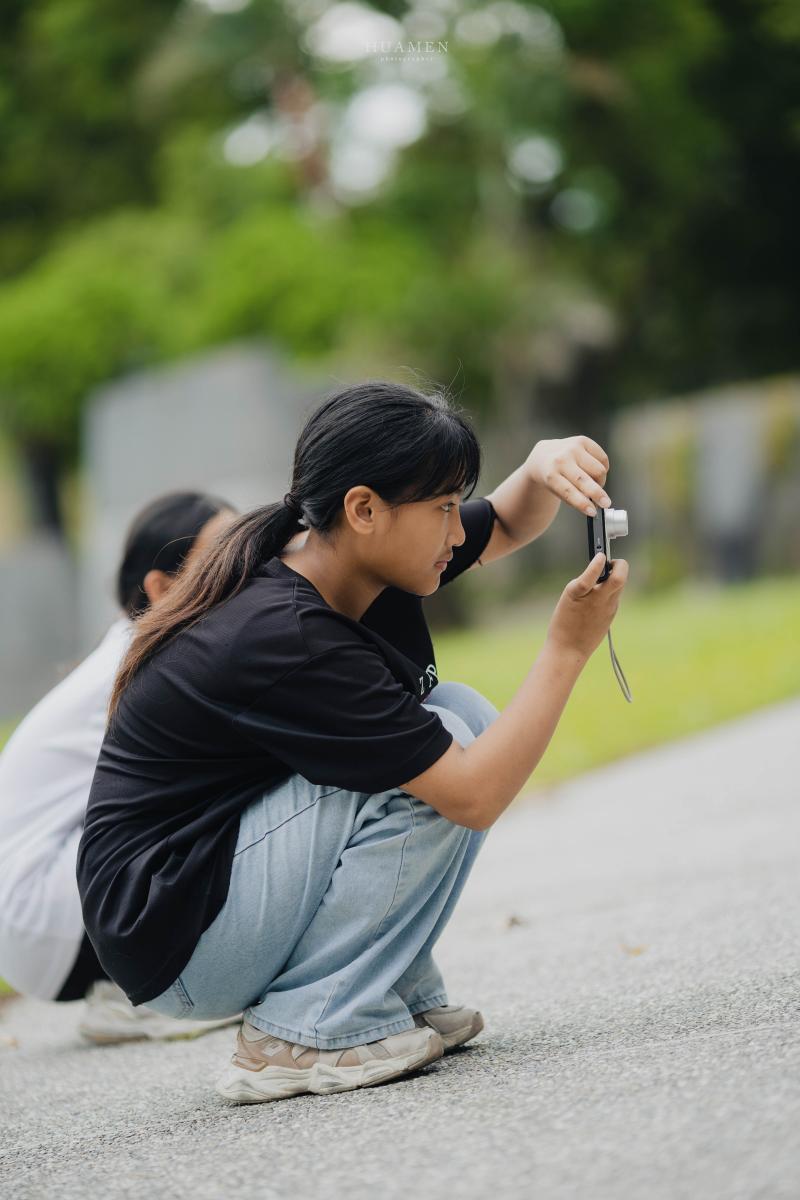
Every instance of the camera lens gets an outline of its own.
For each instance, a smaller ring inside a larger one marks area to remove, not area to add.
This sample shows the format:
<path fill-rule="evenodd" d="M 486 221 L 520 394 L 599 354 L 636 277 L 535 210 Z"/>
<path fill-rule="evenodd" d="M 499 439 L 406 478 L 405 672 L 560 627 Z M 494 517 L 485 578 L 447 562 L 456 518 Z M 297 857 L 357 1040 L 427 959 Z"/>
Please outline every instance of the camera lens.
<path fill-rule="evenodd" d="M 628 519 L 627 510 L 621 510 L 610 508 L 605 511 L 605 528 L 607 536 L 610 539 L 627 536 L 628 532 Z"/>

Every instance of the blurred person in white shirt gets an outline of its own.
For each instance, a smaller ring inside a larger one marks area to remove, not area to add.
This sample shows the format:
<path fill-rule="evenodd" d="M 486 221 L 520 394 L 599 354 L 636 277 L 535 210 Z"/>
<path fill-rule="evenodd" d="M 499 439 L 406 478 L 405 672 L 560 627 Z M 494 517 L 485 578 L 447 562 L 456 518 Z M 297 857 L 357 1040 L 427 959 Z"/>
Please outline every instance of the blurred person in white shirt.
<path fill-rule="evenodd" d="M 233 507 L 218 498 L 198 492 L 182 491 L 159 496 L 139 512 L 129 527 L 116 579 L 116 595 L 121 611 L 96 648 L 31 710 L 14 731 L 0 757 L 0 977 L 21 994 L 59 1002 L 86 998 L 87 1004 L 79 1029 L 86 1038 L 98 1042 L 196 1035 L 231 1021 L 178 1021 L 132 1005 L 119 987 L 108 979 L 85 932 L 76 879 L 76 858 L 90 787 L 104 734 L 110 693 L 136 618 L 167 592 L 184 563 L 196 561 L 235 515 Z"/>

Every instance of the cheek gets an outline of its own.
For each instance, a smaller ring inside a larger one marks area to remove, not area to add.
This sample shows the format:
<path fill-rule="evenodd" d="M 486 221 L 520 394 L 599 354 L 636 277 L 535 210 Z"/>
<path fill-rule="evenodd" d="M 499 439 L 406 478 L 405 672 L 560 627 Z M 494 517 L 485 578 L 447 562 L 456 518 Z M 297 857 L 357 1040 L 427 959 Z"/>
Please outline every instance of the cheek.
<path fill-rule="evenodd" d="M 411 585 L 414 578 L 426 573 L 428 567 L 432 567 L 435 558 L 443 543 L 444 531 L 437 528 L 435 522 L 418 522 L 416 527 L 410 530 L 396 543 L 393 551 L 394 567 L 402 573 Z"/>
<path fill-rule="evenodd" d="M 405 527 L 396 529 L 391 554 L 396 566 L 400 566 L 402 570 L 415 572 L 432 565 L 437 554 L 441 552 L 447 541 L 447 514 L 438 508 L 424 512 L 417 512 Z"/>
<path fill-rule="evenodd" d="M 427 551 L 429 555 L 440 551 L 446 539 L 447 524 L 445 514 L 440 513 L 434 515 L 426 521 L 420 530 L 415 543 L 419 552 Z"/>

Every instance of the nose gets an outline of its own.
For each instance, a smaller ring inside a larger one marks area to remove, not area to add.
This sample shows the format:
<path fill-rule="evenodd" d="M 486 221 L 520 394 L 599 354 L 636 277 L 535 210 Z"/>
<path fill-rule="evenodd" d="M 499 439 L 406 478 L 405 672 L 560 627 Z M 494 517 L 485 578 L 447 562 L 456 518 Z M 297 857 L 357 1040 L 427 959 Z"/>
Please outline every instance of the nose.
<path fill-rule="evenodd" d="M 460 532 L 460 537 L 456 537 L 451 544 L 451 546 L 462 546 L 466 539 L 466 535 L 461 518 L 460 513 L 457 508 L 454 511 L 456 518 L 457 528 Z"/>

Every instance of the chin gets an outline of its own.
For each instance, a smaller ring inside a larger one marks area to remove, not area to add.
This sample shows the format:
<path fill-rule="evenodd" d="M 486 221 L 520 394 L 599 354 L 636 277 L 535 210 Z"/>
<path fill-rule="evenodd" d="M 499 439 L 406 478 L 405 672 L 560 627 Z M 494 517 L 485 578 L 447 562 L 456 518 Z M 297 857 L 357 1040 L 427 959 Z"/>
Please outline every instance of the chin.
<path fill-rule="evenodd" d="M 439 590 L 441 575 L 438 569 L 434 567 L 426 578 L 421 572 L 414 578 L 401 583 L 396 583 L 392 585 L 404 591 L 423 597 L 429 596 Z"/>
<path fill-rule="evenodd" d="M 424 598 L 431 595 L 438 590 L 438 586 L 425 585 L 419 582 L 415 582 L 407 585 L 402 589 L 408 593 L 414 595 Z"/>

